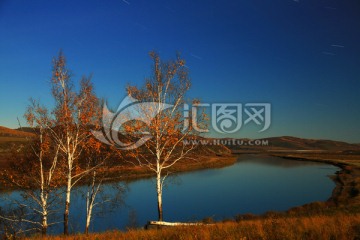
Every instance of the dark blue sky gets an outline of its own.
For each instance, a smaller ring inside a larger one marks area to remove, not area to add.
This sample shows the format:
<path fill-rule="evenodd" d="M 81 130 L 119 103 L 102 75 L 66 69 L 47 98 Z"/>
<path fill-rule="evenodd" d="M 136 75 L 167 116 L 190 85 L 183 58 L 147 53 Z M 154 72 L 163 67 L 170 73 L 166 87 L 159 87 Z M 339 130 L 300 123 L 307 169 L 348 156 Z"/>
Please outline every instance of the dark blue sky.
<path fill-rule="evenodd" d="M 0 0 L 0 125 L 14 128 L 18 126 L 16 117 L 22 117 L 30 96 L 39 99 L 50 107 L 52 103 L 50 92 L 51 60 L 62 49 L 74 74 L 74 80 L 92 73 L 98 95 L 106 98 L 111 106 L 116 108 L 125 95 L 124 87 L 129 83 L 140 84 L 150 71 L 151 62 L 148 56 L 149 50 L 157 50 L 164 59 L 174 57 L 176 51 L 181 51 L 190 70 L 193 85 L 189 96 L 199 98 L 204 102 L 242 102 L 268 102 L 272 104 L 272 124 L 270 129 L 260 134 L 253 127 L 245 126 L 234 137 L 262 137 L 286 135 L 310 138 L 323 138 L 353 142 L 360 142 L 360 25 L 360 2 L 356 0 L 280 0 L 194 1 L 110 0 L 106 1 L 90 0 L 65 1 L 39 0 L 28 1 Z"/>

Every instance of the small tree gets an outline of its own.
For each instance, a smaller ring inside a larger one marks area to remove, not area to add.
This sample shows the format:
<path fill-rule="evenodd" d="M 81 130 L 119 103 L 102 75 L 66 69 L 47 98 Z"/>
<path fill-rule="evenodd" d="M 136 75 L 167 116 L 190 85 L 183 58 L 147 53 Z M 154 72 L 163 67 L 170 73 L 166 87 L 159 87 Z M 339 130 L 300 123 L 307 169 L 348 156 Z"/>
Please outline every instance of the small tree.
<path fill-rule="evenodd" d="M 42 232 L 46 235 L 49 195 L 49 191 L 55 176 L 65 187 L 64 234 L 69 234 L 69 220 L 71 197 L 71 193 L 75 185 L 82 179 L 88 180 L 92 187 L 87 199 L 87 228 L 89 226 L 93 207 L 95 203 L 95 199 L 100 187 L 101 182 L 96 181 L 96 171 L 103 163 L 107 157 L 107 154 L 101 154 L 101 148 L 100 143 L 95 141 L 92 137 L 91 130 L 100 128 L 99 123 L 101 111 L 99 99 L 96 96 L 90 78 L 84 77 L 81 79 L 79 93 L 74 89 L 70 72 L 67 68 L 65 58 L 61 52 L 58 57 L 53 60 L 53 68 L 51 82 L 52 90 L 52 94 L 55 101 L 55 108 L 49 115 L 47 110 L 35 102 L 29 107 L 26 117 L 29 124 L 35 128 L 38 134 L 38 142 L 36 148 L 32 148 L 38 162 L 33 171 L 40 171 L 40 174 L 34 174 L 35 180 L 38 185 L 30 184 L 34 181 L 29 181 L 29 186 L 21 180 L 25 178 L 20 174 L 26 175 L 30 168 L 23 164 L 24 168 L 14 167 L 22 170 L 16 179 L 9 173 L 9 178 L 14 184 L 23 189 L 27 189 L 30 196 L 34 201 L 42 206 L 42 210 L 32 209 L 35 211 L 42 214 Z M 54 155 L 50 165 L 45 165 L 44 160 L 50 153 Z M 35 196 L 31 191 L 35 191 L 40 188 L 40 196 Z M 86 179 L 83 178 L 91 172 L 91 177 Z M 30 223 L 35 223 L 34 221 L 26 220 Z M 96 158 L 91 155 L 96 153 Z M 58 170 L 55 175 L 55 169 L 60 169 Z M 99 184 L 95 188 L 95 183 Z"/>
<path fill-rule="evenodd" d="M 3 179 L 4 179 L 13 186 L 21 190 L 23 200 L 27 202 L 14 200 L 16 205 L 22 212 L 26 211 L 26 214 L 15 214 L 6 217 L 2 216 L 3 219 L 14 222 L 23 222 L 33 226 L 27 230 L 40 228 L 42 235 L 47 235 L 48 226 L 56 223 L 48 223 L 48 216 L 54 211 L 54 207 L 59 199 L 60 195 L 56 188 L 57 188 L 60 181 L 56 172 L 58 163 L 59 153 L 59 147 L 53 147 L 49 129 L 53 126 L 53 122 L 49 118 L 47 109 L 41 106 L 36 101 L 32 100 L 28 108 L 25 117 L 29 126 L 33 128 L 35 136 L 31 141 L 30 147 L 31 151 L 25 155 L 21 155 L 17 154 L 17 161 L 15 161 L 9 171 L 5 170 L 2 174 Z"/>
<path fill-rule="evenodd" d="M 183 108 L 185 101 L 185 95 L 191 86 L 185 61 L 178 55 L 176 59 L 172 61 L 162 62 L 158 54 L 151 52 L 150 55 L 153 61 L 153 74 L 150 78 L 146 79 L 144 86 L 139 88 L 135 86 L 130 86 L 127 88 L 128 94 L 140 102 L 146 103 L 151 102 L 155 104 L 137 104 L 138 108 L 137 110 L 138 114 L 145 115 L 147 119 L 151 119 L 151 124 L 146 124 L 136 121 L 130 122 L 124 126 L 126 136 L 130 136 L 131 140 L 140 137 L 145 133 L 149 136 L 143 145 L 132 152 L 132 155 L 138 165 L 149 169 L 156 174 L 156 184 L 158 215 L 159 222 L 163 220 L 163 215 L 162 196 L 164 183 L 167 177 L 170 173 L 170 169 L 180 160 L 190 157 L 190 153 L 196 146 L 182 143 L 183 141 L 196 137 L 192 127 L 184 128 L 186 120 L 183 115 Z M 197 115 L 198 124 L 204 123 L 205 115 Z"/>
<path fill-rule="evenodd" d="M 89 229 L 94 211 L 94 208 L 98 205 L 102 204 L 107 201 L 110 201 L 110 198 L 103 201 L 97 201 L 97 197 L 101 192 L 102 188 L 102 184 L 105 177 L 106 166 L 105 161 L 110 155 L 109 151 L 100 142 L 96 140 L 92 137 L 86 142 L 86 146 L 84 146 L 84 153 L 83 157 L 86 165 L 85 169 L 90 170 L 88 174 L 85 179 L 86 185 L 86 191 L 85 195 L 86 203 L 86 218 L 84 234 L 89 234 Z M 100 176 L 98 175 L 100 171 Z"/>

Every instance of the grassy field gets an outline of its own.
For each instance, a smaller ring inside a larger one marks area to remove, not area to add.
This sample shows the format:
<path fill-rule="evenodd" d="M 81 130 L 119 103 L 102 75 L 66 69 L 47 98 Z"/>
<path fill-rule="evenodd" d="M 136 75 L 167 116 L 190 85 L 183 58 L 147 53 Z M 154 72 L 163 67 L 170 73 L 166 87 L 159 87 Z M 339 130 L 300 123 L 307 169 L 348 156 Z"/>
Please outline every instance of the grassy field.
<path fill-rule="evenodd" d="M 0 137 L 0 143 L 17 142 L 24 142 L 28 141 L 28 139 L 21 137 Z"/>
<path fill-rule="evenodd" d="M 261 219 L 249 220 L 243 220 L 238 222 L 232 221 L 208 225 L 185 227 L 176 227 L 150 230 L 130 229 L 126 232 L 118 231 L 113 231 L 101 233 L 94 233 L 87 236 L 86 235 L 56 236 L 44 238 L 38 237 L 34 237 L 31 239 L 46 239 L 50 240 L 71 239 L 87 239 L 91 240 L 104 239 L 120 239 L 133 240 L 142 239 L 161 240 L 172 239 L 195 240 L 220 239 L 218 240 L 228 239 L 239 240 L 244 239 L 285 240 L 301 240 L 306 239 L 323 240 L 336 239 L 341 240 L 360 239 L 360 214 L 348 214 L 338 213 L 331 216 L 322 215 L 305 217 L 269 217 Z"/>
<path fill-rule="evenodd" d="M 9 165 L 9 161 L 11 154 L 11 150 L 15 151 L 22 148 L 22 147 L 28 140 L 28 139 L 23 137 L 5 136 L 0 136 L 0 167 L 3 169 L 8 167 Z"/>

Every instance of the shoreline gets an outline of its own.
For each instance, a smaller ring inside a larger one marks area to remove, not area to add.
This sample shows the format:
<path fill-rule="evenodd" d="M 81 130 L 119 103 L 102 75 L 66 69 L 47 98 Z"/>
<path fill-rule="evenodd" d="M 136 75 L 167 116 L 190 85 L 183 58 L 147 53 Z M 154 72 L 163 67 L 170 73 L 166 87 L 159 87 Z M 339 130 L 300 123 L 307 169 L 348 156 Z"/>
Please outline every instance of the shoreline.
<path fill-rule="evenodd" d="M 349 162 L 348 160 L 340 159 L 341 155 L 331 154 L 332 159 L 328 159 L 327 155 L 322 156 L 318 154 L 314 156 L 315 155 L 291 152 L 285 153 L 276 153 L 257 152 L 243 153 L 235 153 L 228 155 L 207 156 L 201 157 L 196 161 L 186 161 L 175 166 L 172 170 L 172 174 L 184 173 L 209 169 L 221 168 L 231 166 L 236 163 L 237 159 L 241 156 L 250 155 L 279 157 L 284 159 L 301 161 L 314 162 L 329 164 L 340 168 L 331 179 L 335 182 L 335 187 L 329 199 L 321 202 L 335 204 L 335 206 L 353 206 L 360 205 L 360 155 L 358 162 Z M 134 167 L 122 166 L 116 166 L 106 170 L 108 171 L 103 184 L 114 182 L 122 181 L 127 183 L 138 180 L 150 178 L 155 176 L 154 173 L 147 169 Z M 11 191 L 20 190 L 15 188 L 6 188 L 2 186 L 0 193 L 5 193 Z M 82 185 L 81 181 L 78 186 Z M 100 169 L 99 174 L 102 174 Z"/>
<path fill-rule="evenodd" d="M 216 156 L 212 155 L 199 157 L 198 161 L 187 161 L 181 162 L 181 161 L 173 166 L 171 173 L 174 174 L 197 171 L 227 167 L 233 165 L 237 160 L 238 156 L 231 154 L 227 155 L 218 155 Z M 156 176 L 153 172 L 148 169 L 135 166 L 115 166 L 108 169 L 98 169 L 98 175 L 104 177 L 103 184 L 112 183 L 122 181 L 128 183 L 133 181 L 151 178 Z M 0 194 L 5 193 L 11 191 L 22 190 L 18 188 L 1 185 L 0 188 Z M 85 183 L 80 180 L 77 186 L 81 186 Z M 65 183 L 61 185 L 61 186 L 65 186 Z"/>
<path fill-rule="evenodd" d="M 359 158 L 359 162 L 351 162 L 341 159 L 335 159 L 337 155 L 332 154 L 333 159 L 326 158 L 326 156 L 309 156 L 309 154 L 291 152 L 285 153 L 277 153 L 255 152 L 247 153 L 234 153 L 229 155 L 200 157 L 198 161 L 184 162 L 174 166 L 172 170 L 172 174 L 184 173 L 209 169 L 221 168 L 231 166 L 236 163 L 237 159 L 241 156 L 250 155 L 279 157 L 284 159 L 301 161 L 314 162 L 329 164 L 340 168 L 331 179 L 335 182 L 335 187 L 329 199 L 321 202 L 326 203 L 331 203 L 337 206 L 342 206 L 347 205 L 351 206 L 360 205 L 360 155 Z M 115 166 L 109 169 L 108 170 L 103 184 L 121 181 L 129 183 L 133 181 L 150 178 L 155 176 L 154 173 L 147 169 L 134 167 Z M 2 186 L 0 193 L 5 193 L 11 191 L 20 190 L 15 188 L 6 188 Z M 81 181 L 78 186 L 82 185 Z"/>
<path fill-rule="evenodd" d="M 171 174 L 188 173 L 196 171 L 200 171 L 210 169 L 224 168 L 225 167 L 231 166 L 236 163 L 238 157 L 235 155 L 226 155 L 222 156 L 207 156 L 199 158 L 197 161 L 186 162 L 175 164 L 172 168 Z M 130 167 L 116 166 L 109 169 L 110 171 L 105 179 L 104 184 L 114 182 L 122 181 L 128 183 L 134 181 L 146 179 L 151 178 L 156 176 L 154 172 L 146 168 L 134 167 Z"/>
<path fill-rule="evenodd" d="M 285 159 L 301 161 L 308 161 L 329 164 L 340 168 L 340 170 L 336 172 L 334 177 L 330 178 L 335 182 L 335 186 L 329 199 L 323 202 L 324 203 L 334 204 L 337 207 L 351 207 L 360 205 L 360 171 L 359 162 L 349 162 L 349 160 L 339 159 L 330 159 L 325 156 L 310 156 L 300 153 L 280 154 L 272 153 L 271 156 L 284 158 Z"/>

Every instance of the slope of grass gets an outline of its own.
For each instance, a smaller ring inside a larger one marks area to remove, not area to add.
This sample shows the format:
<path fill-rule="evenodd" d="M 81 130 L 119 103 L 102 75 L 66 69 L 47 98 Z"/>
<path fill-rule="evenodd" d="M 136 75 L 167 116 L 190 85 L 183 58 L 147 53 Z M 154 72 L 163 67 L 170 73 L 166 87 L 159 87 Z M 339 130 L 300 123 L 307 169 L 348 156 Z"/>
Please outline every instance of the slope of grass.
<path fill-rule="evenodd" d="M 8 128 L 1 126 L 0 127 L 0 137 L 11 137 L 22 138 L 31 137 L 35 136 L 35 134 L 30 132 L 26 132 L 18 130 Z"/>
<path fill-rule="evenodd" d="M 335 239 L 339 240 L 360 239 L 360 215 L 356 214 L 349 214 L 337 213 L 336 215 L 330 216 L 292 217 L 284 217 L 282 218 L 272 217 L 254 220 L 245 220 L 238 222 L 228 222 L 211 225 L 180 227 L 147 230 L 135 229 L 131 229 L 125 232 L 119 231 L 113 231 L 101 233 L 93 233 L 88 236 L 79 234 L 66 237 L 64 236 L 54 236 L 45 238 L 37 237 L 31 239 L 47 239 L 51 240 L 66 239 L 87 239 L 91 240 L 102 239 L 124 239 L 128 240 L 147 239 L 155 240 L 176 239 L 193 240 L 197 239 L 201 240 L 214 239 L 242 239 L 246 240 L 253 239 L 276 240 L 292 240 L 313 239 L 322 240 Z"/>

